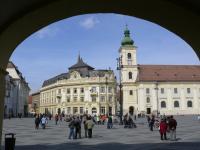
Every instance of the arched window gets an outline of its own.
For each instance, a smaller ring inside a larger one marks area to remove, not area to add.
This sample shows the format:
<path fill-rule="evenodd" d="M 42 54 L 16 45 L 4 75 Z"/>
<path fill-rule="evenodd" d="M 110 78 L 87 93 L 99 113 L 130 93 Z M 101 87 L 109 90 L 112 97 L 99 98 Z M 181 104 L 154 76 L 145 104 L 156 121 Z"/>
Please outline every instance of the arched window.
<path fill-rule="evenodd" d="M 132 72 L 129 72 L 129 79 L 132 79 Z"/>
<path fill-rule="evenodd" d="M 167 102 L 163 101 L 161 103 L 161 108 L 166 108 L 166 103 Z"/>
<path fill-rule="evenodd" d="M 174 107 L 179 107 L 179 102 L 178 101 L 174 101 Z"/>
<path fill-rule="evenodd" d="M 132 57 L 130 52 L 129 54 L 128 52 L 127 57 L 127 61 L 128 65 L 132 65 L 132 58 L 130 57 Z"/>
<path fill-rule="evenodd" d="M 128 59 L 131 59 L 131 53 L 128 53 L 127 56 Z"/>
<path fill-rule="evenodd" d="M 150 103 L 150 98 L 148 96 L 146 99 L 147 104 L 148 103 Z"/>
<path fill-rule="evenodd" d="M 192 101 L 188 101 L 187 103 L 187 107 L 192 107 Z"/>

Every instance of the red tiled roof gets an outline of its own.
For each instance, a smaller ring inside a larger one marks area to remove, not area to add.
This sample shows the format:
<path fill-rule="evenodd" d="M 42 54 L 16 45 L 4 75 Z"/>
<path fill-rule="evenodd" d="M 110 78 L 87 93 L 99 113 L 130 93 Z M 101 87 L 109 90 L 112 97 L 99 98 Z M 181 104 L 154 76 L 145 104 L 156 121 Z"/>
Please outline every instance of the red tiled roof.
<path fill-rule="evenodd" d="M 174 82 L 181 81 L 191 81 L 195 82 L 200 81 L 200 65 L 138 65 L 139 74 L 137 78 L 137 81 L 143 81 L 147 82 L 150 81 L 159 81 L 166 82 L 170 81 Z"/>

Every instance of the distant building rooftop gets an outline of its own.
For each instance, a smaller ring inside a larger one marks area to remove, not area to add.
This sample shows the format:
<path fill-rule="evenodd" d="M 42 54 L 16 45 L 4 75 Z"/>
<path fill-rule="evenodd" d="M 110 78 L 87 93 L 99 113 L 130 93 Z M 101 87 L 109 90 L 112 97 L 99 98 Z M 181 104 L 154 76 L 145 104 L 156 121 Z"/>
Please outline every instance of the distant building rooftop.
<path fill-rule="evenodd" d="M 44 81 L 42 87 L 44 87 L 52 84 L 57 82 L 59 80 L 65 79 L 69 79 L 70 77 L 70 72 L 75 71 L 79 72 L 81 77 L 104 77 L 106 73 L 113 73 L 113 71 L 111 70 L 94 70 L 94 68 L 85 63 L 80 56 L 78 56 L 78 60 L 76 64 L 71 66 L 69 69 L 69 72 L 65 73 L 63 73 L 54 77 Z"/>
<path fill-rule="evenodd" d="M 198 65 L 138 65 L 139 74 L 137 78 L 137 81 L 141 82 L 142 81 L 146 82 L 150 81 L 171 82 L 187 81 L 198 82 L 200 81 L 200 66 Z"/>

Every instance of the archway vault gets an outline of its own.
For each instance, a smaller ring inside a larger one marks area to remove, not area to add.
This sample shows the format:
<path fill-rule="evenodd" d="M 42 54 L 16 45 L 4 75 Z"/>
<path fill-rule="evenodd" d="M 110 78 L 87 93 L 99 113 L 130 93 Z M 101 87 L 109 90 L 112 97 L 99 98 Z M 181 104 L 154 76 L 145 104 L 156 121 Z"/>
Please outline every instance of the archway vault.
<path fill-rule="evenodd" d="M 133 16 L 153 22 L 173 32 L 179 36 L 189 44 L 200 58 L 200 44 L 199 40 L 200 26 L 200 2 L 196 0 L 153 0 L 149 1 L 145 0 L 125 0 L 127 1 L 119 0 L 55 0 L 26 0 L 16 1 L 8 0 L 6 1 L 0 2 L 0 71 L 0 99 L 4 99 L 4 79 L 6 66 L 11 55 L 15 48 L 25 39 L 30 35 L 41 28 L 59 20 L 78 15 L 90 13 L 115 13 Z M 0 130 L 2 127 L 3 109 L 0 109 Z M 0 107 L 3 108 L 3 101 L 0 102 Z"/>
<path fill-rule="evenodd" d="M 0 59 L 1 68 L 5 68 L 8 60 L 13 51 L 16 47 L 20 43 L 31 34 L 39 29 L 52 23 L 69 17 L 83 14 L 92 13 L 116 13 L 133 16 L 147 20 L 155 23 L 173 32 L 179 36 L 192 46 L 198 56 L 200 57 L 200 43 L 198 38 L 200 31 L 200 16 L 198 11 L 198 5 L 199 3 L 193 0 L 183 0 L 181 3 L 176 0 L 153 0 L 149 1 L 143 0 L 138 1 L 134 0 L 119 1 L 113 0 L 83 0 L 59 0 L 55 1 L 49 0 L 30 0 L 28 3 L 26 0 L 22 0 L 21 3 L 17 2 L 11 2 L 14 4 L 4 2 L 1 6 L 4 11 L 5 16 L 2 13 L 2 21 L 0 25 L 0 56 L 4 56 L 4 59 Z"/>

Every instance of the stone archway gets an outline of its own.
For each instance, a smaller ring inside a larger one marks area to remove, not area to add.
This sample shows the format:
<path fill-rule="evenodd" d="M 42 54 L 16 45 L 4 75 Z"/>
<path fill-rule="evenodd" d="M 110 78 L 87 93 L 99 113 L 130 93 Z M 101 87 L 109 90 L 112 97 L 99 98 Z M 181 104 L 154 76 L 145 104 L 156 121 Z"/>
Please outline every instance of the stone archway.
<path fill-rule="evenodd" d="M 6 66 L 11 55 L 15 48 L 25 39 L 30 35 L 41 28 L 59 20 L 77 15 L 85 14 L 90 13 L 116 13 L 138 17 L 155 23 L 173 32 L 178 35 L 188 43 L 192 46 L 198 56 L 200 56 L 200 44 L 199 39 L 200 27 L 200 16 L 198 12 L 200 6 L 199 3 L 193 0 L 185 0 L 180 2 L 169 0 L 153 0 L 149 1 L 143 0 L 138 1 L 136 0 L 119 1 L 113 0 L 92 0 L 55 0 L 57 1 L 49 0 L 22 0 L 20 1 L 12 1 L 0 2 L 1 17 L 0 24 L 0 99 L 3 101 L 0 101 L 0 108 L 4 108 L 4 104 L 5 84 L 4 78 L 6 74 Z M 2 132 L 3 109 L 0 109 L 0 128 Z M 0 136 L 1 139 L 1 133 Z"/>

